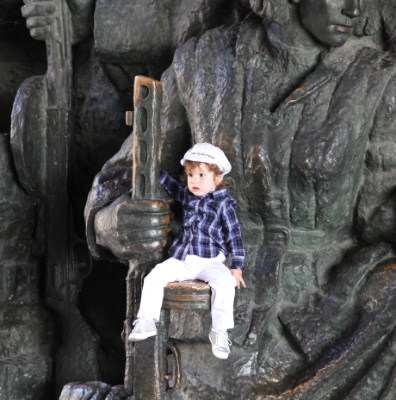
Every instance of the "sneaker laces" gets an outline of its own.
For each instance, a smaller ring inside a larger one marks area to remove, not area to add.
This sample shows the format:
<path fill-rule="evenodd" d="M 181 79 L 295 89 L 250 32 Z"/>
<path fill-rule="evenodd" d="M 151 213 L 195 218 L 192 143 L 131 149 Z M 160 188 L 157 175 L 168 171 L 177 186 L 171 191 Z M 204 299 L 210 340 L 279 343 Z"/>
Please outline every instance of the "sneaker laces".
<path fill-rule="evenodd" d="M 216 333 L 216 344 L 214 344 L 218 347 L 222 347 L 227 348 L 232 345 L 232 343 L 228 336 L 227 332 L 222 331 L 217 329 L 212 328 L 212 331 Z"/>

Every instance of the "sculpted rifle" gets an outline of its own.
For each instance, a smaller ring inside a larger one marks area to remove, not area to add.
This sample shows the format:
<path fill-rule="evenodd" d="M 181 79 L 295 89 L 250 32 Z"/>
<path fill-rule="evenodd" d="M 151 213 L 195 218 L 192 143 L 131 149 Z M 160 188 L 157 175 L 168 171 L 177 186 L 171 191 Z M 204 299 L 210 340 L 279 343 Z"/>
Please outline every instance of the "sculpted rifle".
<path fill-rule="evenodd" d="M 45 239 L 44 251 L 46 275 L 46 291 L 45 295 L 47 304 L 60 315 L 63 325 L 63 330 L 67 329 L 67 334 L 63 335 L 63 343 L 57 354 L 56 380 L 58 391 L 66 383 L 86 376 L 99 380 L 98 369 L 90 359 L 94 360 L 95 345 L 97 339 L 82 317 L 76 305 L 83 275 L 87 270 L 87 263 L 80 263 L 77 258 L 75 249 L 83 245 L 74 236 L 68 192 L 68 180 L 72 165 L 73 143 L 73 112 L 72 105 L 73 73 L 72 66 L 71 15 L 66 0 L 55 0 L 56 10 L 49 35 L 46 40 L 48 69 L 45 75 L 27 79 L 21 86 L 16 97 L 12 114 L 11 143 L 16 166 L 21 183 L 30 194 L 40 199 Z M 85 351 L 84 357 L 80 356 Z"/>
<path fill-rule="evenodd" d="M 129 269 L 127 279 L 127 306 L 123 337 L 125 343 L 126 357 L 126 364 L 124 385 L 127 392 L 132 393 L 136 399 L 164 400 L 169 398 L 171 392 L 180 388 L 181 380 L 180 356 L 178 348 L 168 339 L 167 332 L 170 316 L 169 312 L 162 312 L 158 326 L 158 335 L 141 342 L 131 343 L 127 339 L 131 331 L 131 325 L 137 314 L 140 302 L 141 288 L 144 277 L 153 265 L 154 260 L 147 256 L 150 261 L 143 262 L 141 257 L 137 256 L 129 260 Z M 163 90 L 161 82 L 142 76 L 136 76 L 134 84 L 134 113 L 127 113 L 127 125 L 133 125 L 133 161 L 132 202 L 144 200 L 149 202 L 155 210 L 159 197 L 159 180 L 161 160 L 160 152 L 161 148 L 160 113 Z M 157 255 L 162 260 L 162 250 Z"/>
<path fill-rule="evenodd" d="M 162 98 L 162 83 L 158 81 L 142 76 L 136 76 L 134 84 L 134 113 L 127 112 L 126 119 L 127 125 L 133 125 L 133 167 L 132 190 L 132 201 L 139 200 L 149 200 L 154 201 L 158 198 L 158 185 L 160 169 L 160 158 L 161 140 L 159 124 Z M 149 397 L 154 399 L 158 384 L 152 381 L 152 377 L 156 375 L 154 370 L 157 362 L 150 358 L 157 358 L 157 354 L 152 348 L 152 342 L 148 343 L 148 348 L 130 343 L 127 339 L 131 331 L 131 323 L 137 312 L 140 299 L 140 289 L 142 281 L 146 272 L 147 266 L 139 265 L 138 257 L 129 260 L 129 269 L 127 279 L 127 303 L 126 318 L 123 335 L 126 352 L 125 388 L 128 392 L 133 393 L 139 398 Z M 146 354 L 146 357 L 140 357 L 142 352 Z M 140 378 L 146 376 L 145 380 Z M 145 373 L 140 374 L 141 370 Z"/>

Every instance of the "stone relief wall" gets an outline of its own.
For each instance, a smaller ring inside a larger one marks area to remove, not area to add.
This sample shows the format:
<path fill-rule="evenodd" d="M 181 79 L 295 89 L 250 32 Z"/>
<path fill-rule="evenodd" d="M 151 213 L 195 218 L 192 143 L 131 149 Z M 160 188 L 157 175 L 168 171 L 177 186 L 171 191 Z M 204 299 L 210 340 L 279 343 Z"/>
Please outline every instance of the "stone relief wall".
<path fill-rule="evenodd" d="M 119 249 L 97 247 L 94 230 L 87 232 L 95 258 L 92 262 L 82 241 L 85 237 L 84 206 L 89 220 L 98 210 L 112 207 L 113 200 L 128 192 L 131 162 L 130 127 L 125 126 L 124 111 L 132 109 L 133 78 L 144 74 L 164 82 L 164 102 L 162 110 L 163 166 L 176 176 L 180 173 L 178 161 L 192 142 L 209 141 L 223 148 L 233 164 L 231 193 L 237 198 L 248 257 L 247 283 L 250 289 L 239 292 L 231 358 L 226 363 L 212 358 L 206 335 L 211 320 L 206 313 L 171 312 L 170 336 L 177 342 L 183 363 L 182 388 L 167 398 L 180 399 L 393 399 L 396 394 L 394 378 L 395 278 L 394 260 L 395 71 L 395 6 L 392 0 L 373 2 L 340 0 L 226 1 L 158 1 L 96 0 L 29 2 L 20 13 L 22 2 L 7 0 L 1 13 L 3 72 L 0 79 L 2 172 L 3 263 L 1 267 L 2 337 L 0 360 L 1 378 L 0 395 L 7 399 L 55 399 L 62 393 L 62 399 L 109 398 L 135 398 L 123 388 L 125 355 L 121 334 L 125 316 L 127 267 L 124 263 L 133 251 L 133 246 L 115 261 Z M 70 142 L 65 144 L 59 189 L 68 198 L 59 205 L 48 196 L 48 181 L 59 184 L 51 174 L 51 143 L 46 135 L 56 132 L 51 121 L 64 121 Z M 71 48 L 70 89 L 64 82 L 54 92 L 49 84 L 57 64 L 45 52 L 44 42 Z M 70 231 L 57 242 L 48 241 L 48 232 L 58 232 L 54 223 Z M 57 270 L 49 260 L 64 251 L 66 269 Z M 53 11 L 61 5 L 65 11 L 62 15 L 66 36 L 53 28 L 62 26 Z M 66 112 L 61 103 L 70 91 L 73 106 Z M 325 31 L 328 14 L 339 24 Z M 36 40 L 28 37 L 25 21 Z"/>
<path fill-rule="evenodd" d="M 0 212 L 1 227 L 0 240 L 1 255 L 0 270 L 0 325 L 1 339 L 0 350 L 0 397 L 6 399 L 22 398 L 27 399 L 44 398 L 51 393 L 52 373 L 58 332 L 56 328 L 55 317 L 49 309 L 45 307 L 42 290 L 43 284 L 44 269 L 33 238 L 36 225 L 36 200 L 25 193 L 18 180 L 10 148 L 10 130 L 13 102 L 18 88 L 24 80 L 32 75 L 43 74 L 46 69 L 45 45 L 31 38 L 20 11 L 23 2 L 6 1 L 1 4 L 0 17 L 1 38 L 0 43 L 0 154 L 1 187 Z"/>

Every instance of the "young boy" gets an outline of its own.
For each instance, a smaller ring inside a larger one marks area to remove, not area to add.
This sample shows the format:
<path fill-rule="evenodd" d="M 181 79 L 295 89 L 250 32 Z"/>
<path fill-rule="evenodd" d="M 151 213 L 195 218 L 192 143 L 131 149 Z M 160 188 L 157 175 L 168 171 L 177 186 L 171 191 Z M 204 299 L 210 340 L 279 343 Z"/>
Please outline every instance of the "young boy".
<path fill-rule="evenodd" d="M 227 329 L 234 328 L 233 311 L 235 287 L 246 286 L 242 276 L 245 254 L 242 241 L 240 227 L 236 214 L 236 202 L 226 191 L 227 184 L 223 181 L 224 175 L 230 172 L 231 166 L 223 150 L 208 143 L 199 143 L 186 152 L 181 162 L 187 176 L 187 188 L 162 170 L 159 180 L 171 197 L 183 204 L 183 217 L 182 226 L 169 251 L 170 258 L 155 267 L 145 279 L 142 294 L 140 308 L 131 333 L 128 339 L 132 341 L 140 341 L 157 334 L 155 324 L 159 319 L 163 298 L 164 288 L 168 282 L 198 279 L 208 282 L 212 291 L 211 307 L 212 319 L 212 329 L 209 335 L 213 353 L 217 358 L 226 359 L 230 353 Z M 232 264 L 229 270 L 223 263 L 230 253 Z"/>

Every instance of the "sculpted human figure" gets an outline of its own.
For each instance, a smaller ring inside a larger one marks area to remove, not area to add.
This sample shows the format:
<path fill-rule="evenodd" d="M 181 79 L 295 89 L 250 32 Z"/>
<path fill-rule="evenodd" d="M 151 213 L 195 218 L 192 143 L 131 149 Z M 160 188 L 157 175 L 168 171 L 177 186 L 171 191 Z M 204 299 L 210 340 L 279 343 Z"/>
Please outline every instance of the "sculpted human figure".
<path fill-rule="evenodd" d="M 234 3 L 227 0 L 211 0 L 185 1 L 162 0 L 139 2 L 124 0 L 79 0 L 43 1 L 25 0 L 21 11 L 32 36 L 40 40 L 46 40 L 51 36 L 54 20 L 59 14 L 57 7 L 66 5 L 71 17 L 70 24 L 66 24 L 73 47 L 73 103 L 72 112 L 75 124 L 72 129 L 76 143 L 71 154 L 75 161 L 74 170 L 69 172 L 69 195 L 74 214 L 74 227 L 78 236 L 84 237 L 85 231 L 83 210 L 93 177 L 108 158 L 116 152 L 129 133 L 131 128 L 125 126 L 125 110 L 132 109 L 133 80 L 136 74 L 145 74 L 159 78 L 162 72 L 171 62 L 173 53 L 177 46 L 193 35 L 200 35 L 208 29 L 223 22 L 236 19 Z M 119 325 L 121 330 L 123 321 L 122 311 L 114 312 L 109 307 L 123 302 L 123 292 L 125 288 L 124 269 L 118 269 L 118 276 L 102 292 L 102 299 L 112 295 L 111 301 L 91 301 L 89 288 L 108 279 L 102 276 L 115 265 L 105 268 L 105 263 L 101 262 L 93 265 L 94 274 L 83 282 L 84 270 L 69 274 L 64 271 L 63 275 L 72 278 L 62 287 L 65 293 L 73 293 L 73 299 L 67 306 L 74 312 L 65 316 L 67 307 L 59 308 L 63 324 L 63 332 L 69 332 L 56 355 L 56 380 L 57 392 L 66 382 L 97 380 L 122 382 L 125 357 L 123 345 L 118 329 L 108 330 L 106 324 Z M 47 110 L 36 100 L 46 98 L 45 78 L 39 95 L 34 89 L 29 91 L 35 109 L 29 113 L 33 120 L 23 126 L 29 127 L 28 137 L 32 138 L 41 129 L 36 129 L 37 116 L 46 116 Z M 40 168 L 33 168 L 27 163 L 20 163 L 23 167 L 21 174 L 35 175 Z M 29 157 L 41 161 L 31 146 L 27 146 Z M 57 74 L 48 67 L 49 76 Z M 68 232 L 74 240 L 74 232 Z M 30 185 L 34 186 L 29 179 L 25 179 Z M 57 87 L 61 94 L 63 88 Z M 46 147 L 39 145 L 40 150 Z"/>
<path fill-rule="evenodd" d="M 1 64 L 0 85 L 0 216 L 1 223 L 0 240 L 0 356 L 0 397 L 7 399 L 25 398 L 27 392 L 31 398 L 41 398 L 48 395 L 52 379 L 53 360 L 52 355 L 56 343 L 54 325 L 52 315 L 44 303 L 41 294 L 42 262 L 38 256 L 36 236 L 37 219 L 36 212 L 36 201 L 25 192 L 18 179 L 10 146 L 10 125 L 13 100 L 21 82 L 32 74 L 38 74 L 45 71 L 45 49 L 43 45 L 31 39 L 21 20 L 19 1 L 11 0 L 2 3 L 0 13 L 0 60 Z"/>
<path fill-rule="evenodd" d="M 200 393 L 208 398 L 281 399 L 377 399 L 391 399 L 396 394 L 391 373 L 394 367 L 395 273 L 393 266 L 395 158 L 395 60 L 383 48 L 375 32 L 376 4 L 355 0 L 292 0 L 279 2 L 250 0 L 252 13 L 241 23 L 228 29 L 213 29 L 199 38 L 193 38 L 178 48 L 171 66 L 162 76 L 165 96 L 162 124 L 163 142 L 163 166 L 175 175 L 180 172 L 172 168 L 191 142 L 209 142 L 222 147 L 232 163 L 233 194 L 238 200 L 240 221 L 247 254 L 246 280 L 253 289 L 238 298 L 232 356 L 221 366 L 210 366 L 202 353 L 211 351 L 205 342 L 181 347 L 185 373 L 184 388 L 186 394 Z M 136 222 L 128 207 L 128 197 L 118 197 L 130 187 L 120 185 L 130 164 L 132 145 L 128 138 L 119 152 L 108 162 L 95 180 L 86 208 L 88 236 L 92 253 L 98 257 L 109 253 L 125 259 L 146 249 L 160 248 L 165 239 L 166 227 L 155 227 L 155 219 L 147 215 L 146 244 L 141 242 L 142 234 L 128 228 L 125 212 Z M 119 220 L 103 229 L 103 220 L 116 207 Z M 183 343 L 183 333 L 174 332 L 174 337 Z M 117 190 L 105 192 L 110 185 Z M 117 238 L 129 239 L 120 244 Z M 365 13 L 370 6 L 369 18 Z"/>
<path fill-rule="evenodd" d="M 80 175 L 74 179 L 78 182 L 72 194 L 77 213 L 82 214 L 87 193 L 98 170 L 119 148 L 130 132 L 130 128 L 125 126 L 125 110 L 133 110 L 133 83 L 135 75 L 148 75 L 158 79 L 171 62 L 173 54 L 178 45 L 194 35 L 202 35 L 207 29 L 236 18 L 234 2 L 223 0 L 176 1 L 172 0 L 157 0 L 149 2 L 137 2 L 126 0 L 66 0 L 71 12 L 72 32 L 71 38 L 74 45 L 74 105 L 76 145 L 76 169 L 80 170 Z M 26 24 L 34 38 L 43 40 L 48 36 L 55 13 L 57 2 L 53 0 L 43 1 L 28 0 L 22 8 L 22 13 L 26 20 Z M 78 227 L 80 236 L 84 234 L 82 218 Z"/>
<path fill-rule="evenodd" d="M 193 35 L 199 36 L 213 26 L 238 19 L 239 5 L 235 1 L 217 0 L 181 1 L 167 0 L 158 0 L 151 2 L 133 2 L 126 0 L 68 0 L 67 4 L 71 12 L 72 32 L 71 37 L 74 48 L 74 99 L 73 110 L 76 122 L 75 133 L 77 143 L 76 150 L 76 168 L 80 173 L 75 179 L 78 183 L 71 194 L 78 213 L 83 211 L 86 197 L 96 172 L 110 156 L 116 152 L 130 132 L 130 128 L 125 126 L 124 110 L 133 109 L 133 81 L 136 74 L 143 74 L 158 78 L 166 67 L 171 63 L 172 56 L 177 46 Z M 53 0 L 43 2 L 30 0 L 21 8 L 32 37 L 43 41 L 48 37 L 51 25 L 56 15 L 57 2 Z"/>

